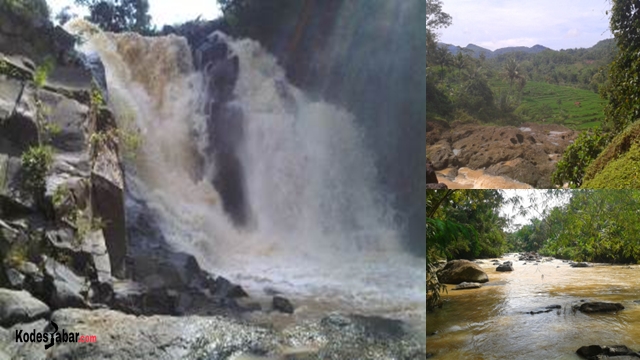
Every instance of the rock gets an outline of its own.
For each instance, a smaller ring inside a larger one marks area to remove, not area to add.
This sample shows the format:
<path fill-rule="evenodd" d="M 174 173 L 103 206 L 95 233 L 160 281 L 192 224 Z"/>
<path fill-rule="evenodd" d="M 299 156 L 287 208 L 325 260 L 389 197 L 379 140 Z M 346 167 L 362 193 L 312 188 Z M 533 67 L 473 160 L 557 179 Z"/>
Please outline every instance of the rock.
<path fill-rule="evenodd" d="M 453 288 L 453 290 L 467 289 L 471 289 L 478 288 L 482 287 L 482 284 L 478 283 L 470 282 L 462 282 Z"/>
<path fill-rule="evenodd" d="M 555 309 L 560 309 L 562 308 L 561 305 L 550 305 L 543 308 L 535 310 L 525 312 L 525 314 L 531 314 L 531 315 L 543 313 L 547 313 L 552 311 Z"/>
<path fill-rule="evenodd" d="M 127 238 L 125 222 L 124 195 L 124 173 L 118 155 L 118 149 L 116 140 L 112 139 L 107 141 L 98 143 L 93 150 L 91 174 L 91 189 L 92 211 L 93 215 L 102 219 L 105 225 L 103 231 L 112 271 L 112 275 L 122 278 L 125 272 L 125 259 L 127 252 Z M 106 130 L 115 124 L 111 113 L 107 112 L 106 118 L 99 115 L 92 126 L 96 129 Z"/>
<path fill-rule="evenodd" d="M 139 317 L 105 309 L 94 310 L 62 309 L 51 314 L 51 320 L 56 323 L 60 330 L 95 335 L 98 340 L 94 343 L 61 343 L 46 351 L 41 343 L 14 343 L 15 329 L 4 332 L 0 328 L 0 343 L 7 344 L 3 349 L 10 358 L 57 359 L 75 358 L 94 359 L 203 359 L 220 360 L 242 358 L 244 354 L 257 355 L 261 358 L 296 359 L 305 351 L 311 358 L 372 360 L 377 359 L 423 359 L 426 355 L 425 344 L 404 331 L 403 323 L 396 320 L 356 315 L 333 314 L 318 321 L 289 326 L 282 330 L 271 329 L 219 316 L 191 316 L 177 317 L 160 315 Z M 23 325 L 19 328 L 28 333 L 34 329 L 41 332 L 47 324 L 43 321 Z"/>
<path fill-rule="evenodd" d="M 248 295 L 241 286 L 232 283 L 224 277 L 220 276 L 211 281 L 211 279 L 208 283 L 209 285 L 209 289 L 214 296 L 219 297 L 230 298 L 234 298 L 247 297 Z"/>
<path fill-rule="evenodd" d="M 281 312 L 289 314 L 293 314 L 294 312 L 294 308 L 293 306 L 289 300 L 283 297 L 279 296 L 274 296 L 272 302 L 272 306 L 274 310 L 277 310 Z"/>
<path fill-rule="evenodd" d="M 474 282 L 483 283 L 489 281 L 487 274 L 477 265 L 467 260 L 452 260 L 447 263 L 444 268 L 438 271 L 437 275 L 441 282 L 447 284 L 458 284 L 464 282 Z"/>
<path fill-rule="evenodd" d="M 444 190 L 448 189 L 448 186 L 446 184 L 442 183 L 438 183 L 436 184 L 426 184 L 426 189 L 429 190 Z"/>
<path fill-rule="evenodd" d="M 608 312 L 614 312 L 619 311 L 624 309 L 623 305 L 619 303 L 601 302 L 586 302 L 580 305 L 579 310 L 585 313 Z"/>
<path fill-rule="evenodd" d="M 46 304 L 35 298 L 27 291 L 17 291 L 0 288 L 0 326 L 5 327 L 10 327 L 17 323 L 33 321 L 48 315 L 50 311 L 49 308 Z"/>
<path fill-rule="evenodd" d="M 88 285 L 85 279 L 77 275 L 65 265 L 59 263 L 51 258 L 47 258 L 44 262 L 44 267 L 45 285 L 49 293 L 48 298 L 48 304 L 55 309 L 70 307 L 83 308 L 88 306 L 84 298 L 88 293 Z"/>
<path fill-rule="evenodd" d="M 426 153 L 436 170 L 442 170 L 446 168 L 460 168 L 465 167 L 475 170 L 484 168 L 487 175 L 504 176 L 540 188 L 551 187 L 550 179 L 558 161 L 566 148 L 577 136 L 577 132 L 556 124 L 543 124 L 525 123 L 521 127 L 505 126 L 489 126 L 470 124 L 455 123 L 445 126 L 436 122 L 428 122 L 427 142 Z"/>
<path fill-rule="evenodd" d="M 510 264 L 501 264 L 503 265 L 499 265 L 496 269 L 496 271 L 501 272 L 505 272 L 512 271 L 514 270 L 512 265 Z"/>
<path fill-rule="evenodd" d="M 426 184 L 437 184 L 438 180 L 432 163 L 427 159 L 426 162 Z"/>
<path fill-rule="evenodd" d="M 572 267 L 591 267 L 591 265 L 587 263 L 583 262 L 578 262 L 580 263 L 573 263 L 569 265 Z"/>
<path fill-rule="evenodd" d="M 597 345 L 581 346 L 576 352 L 579 355 L 588 359 L 607 359 L 611 357 L 615 359 L 634 359 L 640 358 L 640 356 L 638 353 L 634 352 L 625 345 L 613 345 L 607 346 Z"/>

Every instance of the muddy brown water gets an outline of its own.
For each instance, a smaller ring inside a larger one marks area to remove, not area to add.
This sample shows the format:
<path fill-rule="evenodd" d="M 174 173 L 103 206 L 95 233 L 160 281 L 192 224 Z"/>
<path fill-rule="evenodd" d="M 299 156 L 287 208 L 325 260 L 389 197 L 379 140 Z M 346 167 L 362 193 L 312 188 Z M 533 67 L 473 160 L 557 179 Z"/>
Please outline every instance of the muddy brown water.
<path fill-rule="evenodd" d="M 483 169 L 475 170 L 464 167 L 457 170 L 457 176 L 452 176 L 454 169 L 450 168 L 435 172 L 439 182 L 447 185 L 449 189 L 532 189 L 533 187 L 527 184 L 517 181 L 505 176 L 495 176 L 486 174 Z"/>
<path fill-rule="evenodd" d="M 481 289 L 451 290 L 454 285 L 448 285 L 449 293 L 443 295 L 444 307 L 426 315 L 426 334 L 438 333 L 427 336 L 427 351 L 434 354 L 435 359 L 581 359 L 575 352 L 580 346 L 596 344 L 605 345 L 624 344 L 636 351 L 640 351 L 640 301 L 640 282 L 640 266 L 608 265 L 600 264 L 587 268 L 571 268 L 568 263 L 557 260 L 536 264 L 529 262 L 525 265 L 514 256 L 507 256 L 499 261 L 511 260 L 514 264 L 514 271 L 501 273 L 488 261 L 480 265 L 488 273 L 489 281 Z M 620 302 L 626 308 L 618 313 L 586 314 L 571 309 L 572 304 L 579 304 L 582 300 Z M 549 305 L 562 305 L 561 309 L 535 315 L 525 314 Z"/>

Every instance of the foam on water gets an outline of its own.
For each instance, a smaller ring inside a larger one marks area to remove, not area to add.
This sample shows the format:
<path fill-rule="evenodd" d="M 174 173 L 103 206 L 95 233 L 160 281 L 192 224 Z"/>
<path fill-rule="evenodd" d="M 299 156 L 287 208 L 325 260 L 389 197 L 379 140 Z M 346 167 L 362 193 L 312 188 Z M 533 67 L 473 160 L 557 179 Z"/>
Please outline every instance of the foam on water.
<path fill-rule="evenodd" d="M 386 201 L 375 184 L 376 170 L 370 155 L 364 150 L 362 134 L 350 113 L 331 104 L 311 100 L 301 91 L 288 83 L 276 60 L 253 41 L 227 39 L 229 46 L 240 58 L 240 71 L 234 100 L 243 112 L 245 137 L 238 154 L 244 171 L 252 222 L 250 227 L 236 228 L 225 213 L 211 180 L 217 166 L 205 152 L 208 143 L 206 118 L 202 113 L 203 76 L 193 69 L 190 49 L 185 39 L 175 36 L 147 38 L 134 34 L 105 34 L 84 21 L 74 21 L 66 27 L 87 39 L 81 50 L 98 53 L 105 66 L 110 103 L 122 128 L 141 133 L 142 143 L 134 160 L 127 164 L 127 185 L 131 193 L 144 199 L 159 218 L 163 234 L 173 246 L 196 256 L 203 267 L 236 280 L 251 292 L 258 293 L 270 286 L 292 297 L 311 297 L 345 304 L 353 310 L 410 318 L 424 329 L 425 261 L 405 253 Z M 207 160 L 204 179 L 195 179 L 198 154 Z"/>

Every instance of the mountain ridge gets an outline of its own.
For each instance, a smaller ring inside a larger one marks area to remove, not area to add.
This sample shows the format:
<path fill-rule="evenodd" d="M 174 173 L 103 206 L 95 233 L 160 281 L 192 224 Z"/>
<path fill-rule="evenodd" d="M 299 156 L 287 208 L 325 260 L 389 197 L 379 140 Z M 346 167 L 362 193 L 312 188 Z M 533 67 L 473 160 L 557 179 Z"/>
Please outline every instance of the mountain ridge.
<path fill-rule="evenodd" d="M 511 46 L 497 49 L 493 51 L 471 43 L 464 47 L 460 47 L 455 45 L 439 42 L 438 46 L 444 46 L 453 55 L 457 55 L 457 53 L 461 51 L 466 52 L 470 52 L 472 57 L 477 58 L 484 52 L 486 59 L 494 58 L 500 55 L 518 52 L 531 53 L 535 54 L 546 50 L 555 51 L 565 51 L 569 49 L 554 50 L 539 44 L 530 47 L 524 46 Z M 606 39 L 599 41 L 591 47 L 584 49 L 591 49 L 604 46 L 615 39 Z"/>

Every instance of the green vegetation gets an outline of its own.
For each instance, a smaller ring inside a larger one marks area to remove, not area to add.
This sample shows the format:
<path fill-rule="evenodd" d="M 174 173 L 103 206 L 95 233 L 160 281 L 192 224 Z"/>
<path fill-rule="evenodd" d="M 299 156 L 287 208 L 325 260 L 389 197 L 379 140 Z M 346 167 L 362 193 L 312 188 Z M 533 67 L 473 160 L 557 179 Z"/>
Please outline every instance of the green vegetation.
<path fill-rule="evenodd" d="M 83 6 L 87 8 L 90 13 L 87 20 L 97 25 L 103 30 L 113 32 L 121 32 L 130 31 L 145 34 L 150 34 L 155 31 L 151 26 L 151 16 L 148 14 L 149 10 L 149 5 L 148 0 L 75 0 L 76 5 Z M 68 15 L 60 13 L 58 17 L 68 20 Z"/>
<path fill-rule="evenodd" d="M 461 258 L 472 259 L 480 257 L 494 257 L 502 255 L 508 248 L 505 235 L 502 229 L 506 224 L 506 220 L 499 215 L 499 209 L 507 201 L 499 190 L 427 190 L 426 195 L 426 237 L 427 285 L 427 309 L 431 310 L 440 305 L 440 292 L 446 291 L 446 287 L 438 282 L 435 272 L 435 263 L 440 259 L 456 259 Z"/>
<path fill-rule="evenodd" d="M 537 251 L 544 255 L 580 261 L 625 263 L 640 262 L 640 243 L 638 239 L 640 224 L 637 220 L 640 206 L 640 192 L 631 190 L 576 190 L 567 204 L 556 208 L 531 221 L 531 223 L 512 233 L 508 237 L 516 250 Z"/>
<path fill-rule="evenodd" d="M 562 187 L 566 183 L 572 188 L 581 187 L 584 175 L 587 168 L 604 148 L 607 144 L 607 140 L 598 127 L 592 131 L 587 131 L 580 134 L 573 144 L 569 145 L 563 154 L 563 158 L 558 162 L 556 170 L 552 175 L 552 183 Z"/>
<path fill-rule="evenodd" d="M 33 21 L 37 19 L 45 19 L 49 17 L 50 12 L 45 0 L 2 0 L 0 3 L 0 12 L 10 12 L 22 17 L 26 21 Z"/>
<path fill-rule="evenodd" d="M 23 187 L 26 192 L 33 195 L 37 199 L 41 199 L 44 195 L 46 187 L 46 176 L 53 161 L 53 149 L 49 146 L 43 146 L 41 145 L 32 147 L 22 154 L 22 166 L 23 176 L 22 174 Z"/>
<path fill-rule="evenodd" d="M 37 67 L 34 76 L 33 80 L 36 88 L 42 88 L 44 85 L 49 75 L 54 68 L 55 64 L 52 58 L 48 57 L 44 62 Z"/>

